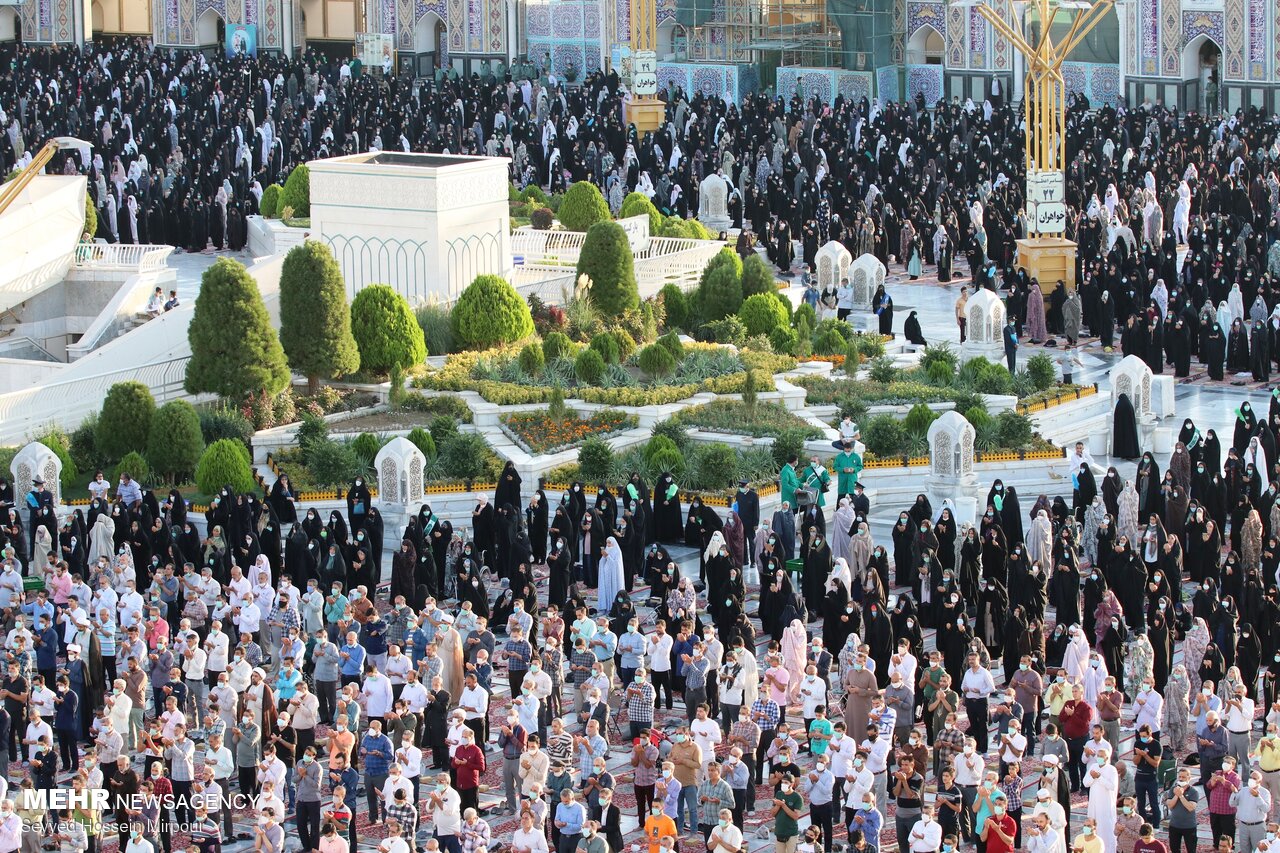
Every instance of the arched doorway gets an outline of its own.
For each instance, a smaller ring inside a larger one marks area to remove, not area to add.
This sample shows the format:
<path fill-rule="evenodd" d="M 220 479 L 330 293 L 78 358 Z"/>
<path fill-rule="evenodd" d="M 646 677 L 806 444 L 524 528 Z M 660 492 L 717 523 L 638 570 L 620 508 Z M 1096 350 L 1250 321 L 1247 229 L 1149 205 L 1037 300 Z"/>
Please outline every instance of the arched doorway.
<path fill-rule="evenodd" d="M 20 30 L 17 9 L 14 7 L 0 7 L 0 42 L 9 42 L 16 41 L 19 30 Z"/>
<path fill-rule="evenodd" d="M 673 20 L 669 20 L 658 26 L 656 37 L 655 51 L 660 61 L 667 61 L 674 59 L 677 25 Z"/>
<path fill-rule="evenodd" d="M 918 28 L 908 41 L 907 50 L 907 65 L 942 65 L 945 47 L 945 41 L 943 37 L 932 25 L 925 24 Z"/>
<path fill-rule="evenodd" d="M 196 26 L 196 37 L 197 45 L 202 48 L 219 47 L 223 44 L 225 37 L 225 21 L 212 9 L 208 9 L 198 18 Z"/>
<path fill-rule="evenodd" d="M 1200 35 L 1188 42 L 1182 52 L 1182 72 L 1184 99 L 1184 109 L 1204 113 L 1211 107 L 1220 111 L 1222 107 L 1218 94 L 1220 79 L 1221 47 L 1207 35 Z M 1210 105 L 1209 100 L 1211 95 L 1215 103 Z"/>
<path fill-rule="evenodd" d="M 445 24 L 437 13 L 429 11 L 419 18 L 414 28 L 416 66 L 417 76 L 432 76 L 438 60 L 445 55 L 446 37 Z"/>
<path fill-rule="evenodd" d="M 91 19 L 92 33 L 96 36 L 104 31 L 105 27 L 104 18 L 104 8 L 100 0 L 95 0 L 92 5 L 91 10 Z"/>

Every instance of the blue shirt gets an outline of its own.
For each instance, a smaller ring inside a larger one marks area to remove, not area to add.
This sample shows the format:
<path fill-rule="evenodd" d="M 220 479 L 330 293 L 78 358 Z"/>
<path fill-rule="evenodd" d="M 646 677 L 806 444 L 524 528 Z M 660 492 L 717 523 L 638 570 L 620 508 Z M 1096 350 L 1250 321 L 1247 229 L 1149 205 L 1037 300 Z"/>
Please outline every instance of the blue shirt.
<path fill-rule="evenodd" d="M 420 626 L 413 630 L 409 636 L 410 652 L 411 658 L 415 666 L 421 660 L 425 658 L 427 646 L 430 640 L 427 630 Z"/>
<path fill-rule="evenodd" d="M 642 658 L 646 650 L 646 641 L 641 633 L 629 631 L 618 640 L 618 650 L 621 656 L 621 667 L 625 669 L 636 669 L 640 667 Z"/>
<path fill-rule="evenodd" d="M 589 648 L 593 653 L 598 661 L 611 660 L 618 645 L 618 637 L 606 628 L 598 631 L 589 643 Z"/>
<path fill-rule="evenodd" d="M 351 811 L 354 818 L 358 800 L 358 790 L 360 782 L 360 775 L 355 769 L 348 767 L 341 771 L 329 771 L 339 775 L 340 780 L 330 785 L 331 789 L 338 784 L 344 785 L 345 790 L 344 803 Z M 332 777 L 329 782 L 333 782 Z"/>
<path fill-rule="evenodd" d="M 33 600 L 32 602 L 22 605 L 21 609 L 23 613 L 31 616 L 32 626 L 38 630 L 38 626 L 40 621 L 40 616 L 44 615 L 50 618 L 51 626 L 55 622 L 54 618 L 55 610 L 54 605 L 48 601 L 41 605 L 38 600 Z"/>
<path fill-rule="evenodd" d="M 576 835 L 581 834 L 586 817 L 586 811 L 581 803 L 575 802 L 568 804 L 561 802 L 557 808 L 556 815 L 556 820 L 565 824 L 560 830 L 562 836 L 567 835 Z"/>
<path fill-rule="evenodd" d="M 861 830 L 869 845 L 879 840 L 883 821 L 882 814 L 875 808 L 867 810 L 859 809 L 854 813 L 854 819 L 849 827 Z"/>
<path fill-rule="evenodd" d="M 692 641 L 688 639 L 682 640 L 677 638 L 674 642 L 671 654 L 671 659 L 676 665 L 676 671 L 678 675 L 684 675 L 686 665 L 683 659 L 684 655 L 692 656 L 693 646 Z"/>
<path fill-rule="evenodd" d="M 51 627 L 44 631 L 36 630 L 35 635 L 40 641 L 35 647 L 37 664 L 37 668 L 41 670 L 52 670 L 56 668 L 58 645 L 58 633 L 55 628 Z"/>
<path fill-rule="evenodd" d="M 366 652 L 364 648 L 358 645 L 345 645 L 341 647 L 340 652 L 344 652 L 350 657 L 342 658 L 340 653 L 341 664 L 340 668 L 342 675 L 359 677 L 362 673 Z"/>
<path fill-rule="evenodd" d="M 298 685 L 302 680 L 302 674 L 296 667 L 289 672 L 287 672 L 282 668 L 277 677 L 276 686 L 276 692 L 278 700 L 288 700 L 293 698 L 296 694 Z"/>
<path fill-rule="evenodd" d="M 394 756 L 394 748 L 389 738 L 382 734 L 375 735 L 369 732 L 362 740 L 360 749 L 363 760 L 366 777 L 380 776 L 387 775 L 391 763 Z M 376 750 L 380 755 L 373 754 Z"/>
<path fill-rule="evenodd" d="M 79 696 L 73 691 L 68 689 L 65 693 L 60 693 L 59 697 L 62 701 L 56 705 L 54 728 L 61 731 L 73 730 L 77 728 L 78 717 L 77 713 Z"/>
<path fill-rule="evenodd" d="M 371 620 L 364 625 L 359 636 L 359 641 L 368 653 L 375 656 L 387 654 L 386 630 L 388 626 L 380 620 L 375 622 Z"/>

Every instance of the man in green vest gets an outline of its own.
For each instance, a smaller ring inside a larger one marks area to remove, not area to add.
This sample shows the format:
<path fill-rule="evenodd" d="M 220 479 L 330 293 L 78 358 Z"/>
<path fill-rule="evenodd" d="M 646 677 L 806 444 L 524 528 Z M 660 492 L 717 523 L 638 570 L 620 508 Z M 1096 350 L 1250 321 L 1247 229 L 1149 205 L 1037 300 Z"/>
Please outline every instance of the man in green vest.
<path fill-rule="evenodd" d="M 780 498 L 782 502 L 788 505 L 794 515 L 798 510 L 795 499 L 795 492 L 799 485 L 799 479 L 795 468 L 798 458 L 795 454 L 791 454 L 780 472 L 779 477 Z"/>
<path fill-rule="evenodd" d="M 830 474 L 815 455 L 811 460 L 811 465 L 805 470 L 804 487 L 814 491 L 816 505 L 820 508 L 825 507 L 825 491 L 830 485 Z"/>
<path fill-rule="evenodd" d="M 857 483 L 859 474 L 863 467 L 861 455 L 856 450 L 851 440 L 845 440 L 842 444 L 842 451 L 835 457 L 834 466 L 837 473 L 839 498 L 852 497 Z"/>

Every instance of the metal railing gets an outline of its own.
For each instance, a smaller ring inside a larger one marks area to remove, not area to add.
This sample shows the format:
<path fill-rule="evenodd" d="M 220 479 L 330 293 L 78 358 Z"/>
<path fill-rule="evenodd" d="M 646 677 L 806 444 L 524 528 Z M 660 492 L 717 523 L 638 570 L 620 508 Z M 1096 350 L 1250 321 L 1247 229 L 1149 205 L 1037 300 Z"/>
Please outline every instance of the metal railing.
<path fill-rule="evenodd" d="M 74 266 L 78 268 L 148 272 L 165 268 L 167 259 L 174 249 L 168 245 L 86 243 L 78 244 L 75 251 Z"/>

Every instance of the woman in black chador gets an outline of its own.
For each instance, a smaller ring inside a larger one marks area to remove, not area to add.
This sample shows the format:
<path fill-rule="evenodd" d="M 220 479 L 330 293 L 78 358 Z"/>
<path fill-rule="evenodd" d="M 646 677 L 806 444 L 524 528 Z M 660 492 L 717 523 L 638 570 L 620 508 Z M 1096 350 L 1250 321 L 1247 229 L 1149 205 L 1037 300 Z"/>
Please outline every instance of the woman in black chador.
<path fill-rule="evenodd" d="M 1227 369 L 1233 373 L 1248 373 L 1251 369 L 1248 335 L 1247 331 L 1240 320 L 1236 319 L 1232 324 L 1227 340 Z"/>
<path fill-rule="evenodd" d="M 1136 459 L 1141 455 L 1136 423 L 1136 416 L 1132 402 L 1127 394 L 1122 393 L 1118 397 L 1113 416 L 1112 453 L 1116 457 L 1124 459 Z"/>
<path fill-rule="evenodd" d="M 663 472 L 658 479 L 653 494 L 654 534 L 655 541 L 665 544 L 678 544 L 683 542 L 684 527 L 678 486 L 669 472 Z"/>

